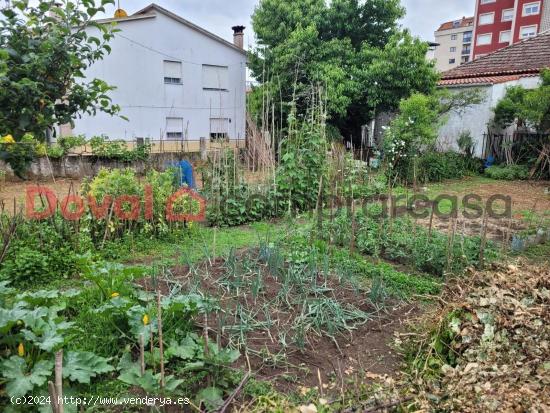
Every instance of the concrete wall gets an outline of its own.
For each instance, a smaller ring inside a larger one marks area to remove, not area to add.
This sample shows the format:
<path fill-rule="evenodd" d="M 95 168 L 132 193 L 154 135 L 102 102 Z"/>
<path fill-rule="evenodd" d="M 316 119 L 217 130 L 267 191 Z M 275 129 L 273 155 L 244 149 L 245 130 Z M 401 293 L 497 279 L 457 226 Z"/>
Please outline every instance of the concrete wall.
<path fill-rule="evenodd" d="M 452 88 L 451 92 L 458 92 L 462 90 L 477 88 L 481 90 L 484 98 L 483 102 L 477 105 L 472 106 L 461 112 L 450 114 L 439 131 L 438 147 L 442 150 L 458 150 L 457 140 L 462 132 L 469 131 L 474 139 L 475 145 L 475 154 L 478 158 L 483 156 L 483 136 L 488 130 L 488 126 L 494 116 L 493 109 L 497 104 L 505 95 L 508 87 L 516 85 L 521 85 L 527 88 L 533 88 L 537 87 L 540 81 L 540 77 L 526 77 L 515 81 L 493 85 Z"/>
<path fill-rule="evenodd" d="M 100 159 L 90 156 L 69 156 L 59 159 L 38 158 L 31 163 L 27 176 L 31 180 L 51 180 L 52 176 L 56 178 L 62 178 L 81 179 L 85 177 L 93 177 L 103 168 L 111 169 L 122 168 L 131 168 L 140 174 L 144 173 L 147 169 L 164 170 L 172 163 L 180 160 L 183 156 L 178 153 L 158 153 L 156 154 L 151 154 L 149 160 L 132 162 L 131 163 L 108 159 Z M 6 171 L 6 180 L 19 180 L 13 173 L 12 169 L 4 161 L 0 161 L 0 170 Z M 200 153 L 184 153 L 183 158 L 194 162 L 200 160 Z"/>
<path fill-rule="evenodd" d="M 183 118 L 183 130 L 189 141 L 210 136 L 210 118 L 229 118 L 230 122 L 227 132 L 231 139 L 245 139 L 246 55 L 187 26 L 161 13 L 157 13 L 154 17 L 120 22 L 117 27 L 120 31 L 110 43 L 113 52 L 89 68 L 85 73 L 88 78 L 99 78 L 118 88 L 110 93 L 113 103 L 122 106 L 121 114 L 127 117 L 129 121 L 99 113 L 95 116 L 84 115 L 76 120 L 73 134 L 84 134 L 87 138 L 104 134 L 113 139 L 133 140 L 137 137 L 156 139 L 165 138 L 167 123 L 166 118 Z M 202 64 L 224 66 L 229 68 L 229 91 L 203 91 Z M 182 62 L 182 84 L 176 85 L 164 83 L 164 60 Z M 90 28 L 91 34 L 97 30 Z"/>

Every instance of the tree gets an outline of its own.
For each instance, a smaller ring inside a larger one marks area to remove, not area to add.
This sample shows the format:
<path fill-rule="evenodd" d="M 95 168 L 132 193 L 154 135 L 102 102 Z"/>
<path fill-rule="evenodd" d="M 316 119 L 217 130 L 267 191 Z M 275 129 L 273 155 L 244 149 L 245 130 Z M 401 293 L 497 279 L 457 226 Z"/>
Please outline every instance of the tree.
<path fill-rule="evenodd" d="M 11 7 L 1 11 L 3 17 L 0 22 L 0 135 L 11 134 L 18 142 L 28 131 L 41 141 L 47 138 L 47 130 L 55 124 L 72 123 L 79 113 L 95 114 L 99 110 L 115 116 L 120 108 L 112 103 L 108 93 L 113 87 L 98 79 L 86 79 L 84 73 L 87 68 L 110 52 L 108 44 L 116 31 L 112 25 L 97 23 L 91 20 L 104 10 L 105 5 L 114 3 L 114 0 L 39 0 L 37 6 L 29 6 L 29 0 L 14 0 Z"/>
<path fill-rule="evenodd" d="M 273 112 L 278 121 L 283 124 L 290 112 L 291 102 L 296 104 L 298 115 L 305 113 L 309 104 L 307 100 L 313 89 L 324 88 L 327 99 L 327 114 L 330 125 L 337 127 L 343 136 L 359 138 L 361 126 L 371 120 L 375 111 L 396 110 L 400 100 L 416 92 L 430 93 L 434 90 L 437 77 L 432 64 L 426 60 L 427 44 L 398 29 L 398 21 L 405 13 L 398 0 L 335 0 L 328 2 L 321 0 L 262 0 L 253 15 L 253 26 L 258 38 L 258 48 L 251 54 L 250 65 L 253 75 L 263 83 L 254 93 L 263 95 L 267 94 L 281 103 L 273 106 Z M 259 103 L 261 99 L 255 98 L 254 102 Z"/>
<path fill-rule="evenodd" d="M 525 126 L 534 129 L 538 132 L 546 132 L 550 131 L 550 69 L 544 69 L 541 74 L 542 80 L 540 86 L 534 89 L 526 89 L 519 85 L 508 88 L 504 97 L 497 105 L 494 110 L 495 115 L 494 122 L 497 127 L 504 128 L 508 127 L 515 123 L 519 126 Z"/>

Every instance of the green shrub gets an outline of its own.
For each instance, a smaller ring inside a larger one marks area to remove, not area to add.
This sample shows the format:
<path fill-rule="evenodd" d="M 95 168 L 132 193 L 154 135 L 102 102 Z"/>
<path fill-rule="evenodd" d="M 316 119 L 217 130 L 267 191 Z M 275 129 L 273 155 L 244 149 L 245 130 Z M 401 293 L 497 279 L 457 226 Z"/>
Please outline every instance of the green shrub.
<path fill-rule="evenodd" d="M 127 142 L 122 140 L 109 140 L 109 138 L 104 136 L 97 136 L 90 139 L 89 143 L 91 146 L 93 155 L 102 158 L 120 160 L 126 162 L 131 162 L 140 160 L 143 161 L 148 159 L 151 151 L 151 147 L 149 144 L 139 145 L 129 151 Z"/>
<path fill-rule="evenodd" d="M 450 248 L 447 235 L 434 231 L 430 236 L 426 228 L 418 226 L 414 228 L 413 222 L 406 217 L 400 218 L 377 220 L 370 217 L 365 217 L 362 212 L 358 212 L 356 219 L 356 234 L 355 243 L 358 250 L 365 255 L 382 257 L 389 260 L 411 266 L 416 270 L 434 275 L 441 276 L 447 273 L 460 273 L 470 266 L 478 266 L 481 241 L 479 237 L 456 237 Z M 346 211 L 342 211 L 329 228 L 329 232 L 335 243 L 346 246 L 350 244 L 351 234 L 351 225 L 350 218 Z M 491 243 L 486 243 L 485 258 L 488 263 L 498 257 L 497 251 Z"/>
<path fill-rule="evenodd" d="M 496 165 L 488 167 L 485 171 L 485 174 L 489 177 L 493 179 L 502 180 L 525 180 L 529 178 L 529 170 L 528 166 L 524 165 Z"/>
<path fill-rule="evenodd" d="M 0 271 L 0 278 L 6 280 L 10 280 L 16 285 L 30 286 L 34 284 L 42 284 L 47 281 L 50 281 L 52 277 L 52 272 L 50 268 L 50 260 L 47 254 L 41 252 L 27 247 L 22 247 L 14 250 L 12 256 L 4 262 Z"/>
<path fill-rule="evenodd" d="M 57 144 L 54 144 L 47 147 L 47 154 L 49 158 L 55 159 L 59 159 L 66 155 L 65 150 L 62 146 L 61 146 Z"/>
<path fill-rule="evenodd" d="M 478 159 L 473 158 L 454 152 L 434 152 L 424 153 L 418 160 L 417 175 L 419 183 L 440 182 L 447 179 L 460 179 L 466 176 L 477 174 L 481 171 L 482 161 Z"/>
<path fill-rule="evenodd" d="M 74 227 L 66 225 L 61 216 L 57 215 L 46 221 L 22 221 L 17 225 L 17 229 L 8 249 L 4 260 L 0 266 L 0 278 L 10 280 L 16 285 L 28 286 L 33 285 L 42 285 L 54 279 L 72 276 L 76 271 L 76 256 L 91 245 L 85 232 L 78 233 L 74 231 Z M 11 218 L 5 215 L 0 218 L 4 221 L 4 225 L 9 222 Z"/>
<path fill-rule="evenodd" d="M 0 139 L 0 159 L 8 163 L 14 172 L 15 175 L 22 179 L 25 179 L 25 175 L 33 159 L 36 157 L 40 144 L 32 135 L 28 133 L 24 135 L 16 142 L 10 134 Z"/>

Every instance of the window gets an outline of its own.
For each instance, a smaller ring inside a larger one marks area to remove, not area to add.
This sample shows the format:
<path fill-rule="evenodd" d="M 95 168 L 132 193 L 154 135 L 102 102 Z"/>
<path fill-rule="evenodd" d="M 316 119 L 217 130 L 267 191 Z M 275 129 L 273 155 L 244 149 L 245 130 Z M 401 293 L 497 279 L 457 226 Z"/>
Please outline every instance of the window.
<path fill-rule="evenodd" d="M 464 46 L 462 50 L 462 53 L 460 53 L 464 56 L 465 55 L 470 55 L 471 51 L 471 47 L 468 45 L 469 46 Z"/>
<path fill-rule="evenodd" d="M 514 9 L 504 9 L 502 13 L 502 19 L 500 19 L 504 22 L 508 21 L 512 21 L 514 18 Z"/>
<path fill-rule="evenodd" d="M 461 63 L 465 63 L 469 62 L 470 59 L 469 56 L 463 56 L 461 60 Z"/>
<path fill-rule="evenodd" d="M 202 75 L 203 89 L 208 90 L 227 91 L 229 87 L 228 67 L 224 66 L 204 65 L 202 67 Z"/>
<path fill-rule="evenodd" d="M 449 64 L 453 64 L 457 61 L 456 60 L 455 58 L 451 58 L 450 60 L 449 58 Z"/>
<path fill-rule="evenodd" d="M 462 22 L 459 21 L 453 21 L 453 28 L 457 28 L 460 27 L 460 23 Z"/>
<path fill-rule="evenodd" d="M 464 32 L 463 37 L 463 43 L 471 43 L 472 37 L 472 31 L 468 31 L 470 32 Z"/>
<path fill-rule="evenodd" d="M 169 84 L 182 85 L 182 62 L 170 61 L 164 60 L 164 83 Z"/>
<path fill-rule="evenodd" d="M 450 52 L 452 53 L 456 52 L 456 47 L 450 47 Z"/>
<path fill-rule="evenodd" d="M 210 118 L 210 137 L 211 141 L 228 141 L 228 131 L 229 127 L 230 119 L 226 118 Z"/>
<path fill-rule="evenodd" d="M 492 41 L 492 34 L 488 33 L 490 34 L 481 34 L 477 36 L 477 45 L 490 45 Z"/>
<path fill-rule="evenodd" d="M 480 0 L 480 3 L 481 5 L 493 3 L 497 0 Z"/>
<path fill-rule="evenodd" d="M 486 25 L 493 24 L 494 22 L 494 12 L 489 13 L 481 14 L 479 17 L 479 25 Z"/>
<path fill-rule="evenodd" d="M 166 120 L 166 139 L 183 139 L 183 118 L 168 117 Z"/>
<path fill-rule="evenodd" d="M 501 33 L 500 31 L 499 42 L 502 43 L 510 43 L 511 37 L 511 31 L 502 31 Z"/>
<path fill-rule="evenodd" d="M 457 40 L 457 35 L 456 34 L 452 34 L 451 36 L 451 40 Z"/>
<path fill-rule="evenodd" d="M 534 2 L 532 3 L 528 3 L 523 5 L 523 14 L 521 15 L 525 16 L 538 15 L 540 12 L 540 2 Z"/>
<path fill-rule="evenodd" d="M 538 26 L 535 25 L 531 26 L 525 26 L 520 28 L 520 37 L 521 39 L 525 39 L 536 36 L 537 32 L 537 27 Z"/>

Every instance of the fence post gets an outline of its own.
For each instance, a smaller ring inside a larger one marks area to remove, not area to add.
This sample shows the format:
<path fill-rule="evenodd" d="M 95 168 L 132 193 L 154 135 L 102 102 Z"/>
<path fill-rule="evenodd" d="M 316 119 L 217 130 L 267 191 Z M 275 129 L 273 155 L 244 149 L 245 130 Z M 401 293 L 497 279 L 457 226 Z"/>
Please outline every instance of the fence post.
<path fill-rule="evenodd" d="M 200 156 L 202 161 L 206 161 L 207 159 L 207 155 L 206 138 L 204 137 L 200 137 Z"/>

